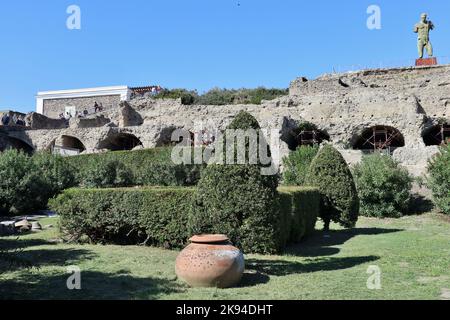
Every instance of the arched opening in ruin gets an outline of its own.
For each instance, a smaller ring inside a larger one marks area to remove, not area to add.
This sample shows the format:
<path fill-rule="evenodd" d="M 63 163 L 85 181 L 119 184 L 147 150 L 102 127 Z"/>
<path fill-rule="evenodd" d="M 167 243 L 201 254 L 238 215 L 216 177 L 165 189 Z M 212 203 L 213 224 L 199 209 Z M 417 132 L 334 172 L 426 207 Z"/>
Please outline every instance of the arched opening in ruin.
<path fill-rule="evenodd" d="M 356 150 L 361 150 L 367 153 L 370 153 L 379 151 L 391 154 L 398 148 L 405 146 L 405 140 L 403 136 L 400 131 L 392 127 L 386 126 L 375 126 L 364 130 L 362 134 L 358 136 L 354 139 L 353 148 Z"/>
<path fill-rule="evenodd" d="M 98 147 L 100 149 L 107 149 L 111 151 L 127 151 L 132 150 L 137 147 L 143 145 L 139 138 L 132 134 L 124 133 L 119 133 L 110 136 L 106 139 L 101 142 Z"/>
<path fill-rule="evenodd" d="M 84 152 L 86 149 L 83 143 L 77 138 L 72 136 L 69 136 L 63 135 L 60 140 L 61 144 L 62 145 L 58 147 L 62 147 L 64 149 L 69 150 L 80 153 Z"/>
<path fill-rule="evenodd" d="M 450 144 L 450 124 L 444 123 L 446 124 L 440 124 L 432 127 L 424 132 L 423 136 L 424 142 L 427 146 L 437 146 L 446 144 Z"/>
<path fill-rule="evenodd" d="M 298 147 L 305 146 L 310 146 L 319 145 L 325 141 L 330 141 L 330 136 L 324 131 L 318 129 L 314 124 L 308 123 L 301 123 L 297 127 L 289 129 L 282 137 L 282 139 L 288 146 L 291 151 L 295 151 Z"/>
<path fill-rule="evenodd" d="M 13 149 L 24 152 L 25 153 L 31 155 L 34 153 L 34 147 L 33 147 L 26 142 L 20 139 L 12 137 L 5 135 L 0 135 L 0 152 L 7 151 L 5 150 Z"/>
<path fill-rule="evenodd" d="M 160 135 L 156 143 L 156 147 L 168 147 L 177 145 L 181 143 L 186 146 L 193 145 L 195 136 L 194 133 L 185 129 L 181 129 L 174 127 L 166 127 L 161 130 Z M 175 132 L 178 135 L 173 136 Z"/>

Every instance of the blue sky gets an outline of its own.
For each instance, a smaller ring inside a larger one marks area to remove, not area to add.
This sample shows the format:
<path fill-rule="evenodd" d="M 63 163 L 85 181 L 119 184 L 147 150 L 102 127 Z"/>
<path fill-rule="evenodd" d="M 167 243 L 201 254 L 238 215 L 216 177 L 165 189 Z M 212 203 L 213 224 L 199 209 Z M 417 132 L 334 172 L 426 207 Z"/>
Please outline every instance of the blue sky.
<path fill-rule="evenodd" d="M 114 85 L 139 86 L 157 84 L 170 88 L 181 87 L 203 91 L 216 86 L 230 88 L 265 86 L 270 87 L 287 87 L 290 81 L 299 76 L 315 77 L 333 70 L 344 70 L 357 66 L 367 66 L 399 64 L 408 65 L 416 58 L 416 35 L 412 33 L 413 25 L 418 21 L 421 12 L 428 12 L 436 27 L 432 37 L 436 55 L 444 57 L 440 61 L 450 63 L 450 2 L 442 0 L 411 1 L 407 0 L 349 0 L 343 1 L 321 0 L 310 1 L 294 0 L 126 0 L 17 0 L 2 2 L 0 12 L 0 31 L 1 39 L 0 62 L 0 109 L 11 109 L 27 112 L 35 109 L 35 94 L 39 91 Z M 379 4 L 382 14 L 382 30 L 369 30 L 366 26 L 368 5 Z M 81 8 L 81 30 L 66 29 L 67 7 L 74 4 Z"/>

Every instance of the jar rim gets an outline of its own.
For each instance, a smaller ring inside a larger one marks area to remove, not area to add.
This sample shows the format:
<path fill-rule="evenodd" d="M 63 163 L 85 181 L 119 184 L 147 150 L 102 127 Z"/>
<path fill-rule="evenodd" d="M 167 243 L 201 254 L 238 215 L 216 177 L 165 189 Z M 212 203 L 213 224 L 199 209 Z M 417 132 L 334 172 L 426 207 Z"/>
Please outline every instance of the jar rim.
<path fill-rule="evenodd" d="M 197 235 L 193 236 L 190 240 L 190 242 L 195 243 L 221 243 L 230 241 L 230 240 L 226 235 L 220 234 L 205 234 L 203 235 Z"/>

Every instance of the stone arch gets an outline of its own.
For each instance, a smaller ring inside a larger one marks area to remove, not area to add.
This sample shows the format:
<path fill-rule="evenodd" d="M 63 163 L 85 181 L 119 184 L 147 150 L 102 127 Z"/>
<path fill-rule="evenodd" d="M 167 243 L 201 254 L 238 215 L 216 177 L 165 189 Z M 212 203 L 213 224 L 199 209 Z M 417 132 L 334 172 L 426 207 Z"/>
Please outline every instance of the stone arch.
<path fill-rule="evenodd" d="M 387 152 L 391 154 L 398 148 L 405 146 L 405 141 L 404 137 L 399 130 L 393 127 L 380 125 L 364 129 L 361 134 L 354 137 L 352 143 L 353 149 L 357 150 L 361 150 L 368 153 L 378 151 L 382 151 Z"/>
<path fill-rule="evenodd" d="M 55 142 L 54 148 L 58 148 L 58 147 L 62 149 L 72 151 L 76 153 L 80 153 L 85 152 L 86 148 L 82 141 L 78 138 L 74 136 L 68 135 L 63 135 L 59 138 Z"/>
<path fill-rule="evenodd" d="M 25 153 L 30 155 L 34 153 L 35 150 L 33 146 L 32 146 L 27 142 L 21 139 L 7 135 L 0 135 L 0 152 L 2 152 L 9 149 L 13 149 L 25 152 Z"/>
<path fill-rule="evenodd" d="M 161 147 L 172 146 L 177 144 L 183 141 L 185 139 L 182 137 L 177 137 L 180 139 L 177 141 L 172 141 L 172 136 L 175 131 L 180 130 L 180 128 L 173 126 L 168 127 L 162 128 L 157 139 L 156 143 L 156 147 Z M 189 137 L 190 141 L 185 143 L 190 144 L 193 140 L 193 133 L 187 130 L 181 130 L 179 133 L 186 137 Z"/>
<path fill-rule="evenodd" d="M 309 123 L 302 123 L 293 125 L 283 130 L 281 140 L 285 142 L 288 146 L 289 150 L 294 151 L 301 146 L 310 146 L 319 145 L 325 141 L 330 141 L 330 136 L 326 131 L 318 129 L 316 125 Z"/>
<path fill-rule="evenodd" d="M 110 135 L 104 140 L 99 143 L 98 149 L 107 149 L 111 151 L 119 151 L 132 150 L 139 146 L 144 146 L 139 138 L 132 134 L 126 133 L 116 133 L 111 135 Z"/>
<path fill-rule="evenodd" d="M 444 124 L 439 124 L 427 129 L 423 132 L 423 139 L 426 146 L 437 146 L 445 144 L 450 144 L 450 124 L 448 123 L 442 123 Z"/>

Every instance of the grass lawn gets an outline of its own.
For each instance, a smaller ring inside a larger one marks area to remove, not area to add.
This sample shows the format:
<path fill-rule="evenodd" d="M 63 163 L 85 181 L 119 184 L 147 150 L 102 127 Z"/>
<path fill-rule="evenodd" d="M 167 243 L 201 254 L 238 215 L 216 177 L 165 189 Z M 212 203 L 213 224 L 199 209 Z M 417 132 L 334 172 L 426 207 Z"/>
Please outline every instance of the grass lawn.
<path fill-rule="evenodd" d="M 31 269 L 21 268 L 10 271 L 0 270 L 0 299 L 246 299 L 436 299 L 450 298 L 450 218 L 433 213 L 423 215 L 384 220 L 361 218 L 355 230 L 336 230 L 326 236 L 320 231 L 301 244 L 290 248 L 284 256 L 246 255 L 247 270 L 241 285 L 237 288 L 223 290 L 215 289 L 190 289 L 176 279 L 174 267 L 177 252 L 156 248 L 132 246 L 68 245 L 52 241 L 58 237 L 57 230 L 53 229 L 37 234 L 22 236 L 18 241 L 15 237 L 0 238 L 0 247 L 22 247 L 19 257 L 33 261 L 36 267 Z M 67 275 L 66 266 L 75 265 L 82 269 L 82 290 L 69 291 L 66 286 Z M 368 290 L 366 284 L 368 277 L 367 270 L 370 265 L 377 265 L 382 270 L 382 290 Z M 45 219 L 42 224 L 57 224 L 57 219 Z"/>

